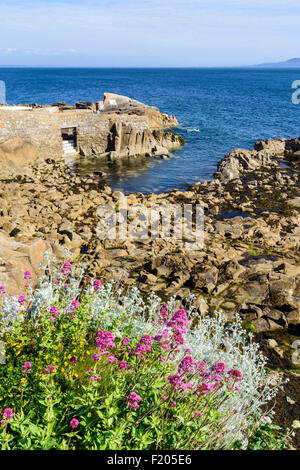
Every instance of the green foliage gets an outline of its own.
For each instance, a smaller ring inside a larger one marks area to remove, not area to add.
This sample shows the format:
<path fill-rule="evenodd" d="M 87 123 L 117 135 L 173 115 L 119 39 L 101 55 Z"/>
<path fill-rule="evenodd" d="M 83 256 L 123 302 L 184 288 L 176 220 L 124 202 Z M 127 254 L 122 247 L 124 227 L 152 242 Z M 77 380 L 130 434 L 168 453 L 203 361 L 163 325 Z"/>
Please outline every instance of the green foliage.
<path fill-rule="evenodd" d="M 289 448 L 289 442 L 292 438 L 285 433 L 284 434 L 280 427 L 272 424 L 265 424 L 257 429 L 249 441 L 248 448 L 250 450 L 283 450 Z"/>

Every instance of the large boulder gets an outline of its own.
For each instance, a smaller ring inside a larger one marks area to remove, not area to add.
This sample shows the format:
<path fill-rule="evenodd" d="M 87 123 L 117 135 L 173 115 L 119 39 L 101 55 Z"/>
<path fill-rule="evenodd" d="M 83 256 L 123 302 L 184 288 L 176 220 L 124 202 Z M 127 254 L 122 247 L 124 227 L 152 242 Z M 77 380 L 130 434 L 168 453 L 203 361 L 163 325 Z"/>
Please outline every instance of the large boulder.
<path fill-rule="evenodd" d="M 62 253 L 53 245 L 40 239 L 36 239 L 26 242 L 20 242 L 8 236 L 5 232 L 0 232 L 0 285 L 4 285 L 8 293 L 12 295 L 18 295 L 23 293 L 24 289 L 24 281 L 23 277 L 26 270 L 31 271 L 35 285 L 42 274 L 41 266 L 44 262 L 45 252 L 48 252 L 50 257 L 55 257 L 58 261 L 62 259 Z"/>
<path fill-rule="evenodd" d="M 99 111 L 114 111 L 118 110 L 123 111 L 127 111 L 138 108 L 145 108 L 148 106 L 143 103 L 126 96 L 105 92 L 103 101 L 96 102 L 96 106 Z"/>
<path fill-rule="evenodd" d="M 17 138 L 10 139 L 0 144 L 0 176 L 6 176 L 12 174 L 30 174 L 29 166 L 38 160 L 38 150 L 35 146 L 19 137 L 15 137 Z"/>
<path fill-rule="evenodd" d="M 255 145 L 253 151 L 242 149 L 236 149 L 228 153 L 218 164 L 218 171 L 214 176 L 224 183 L 239 178 L 241 173 L 245 171 L 252 171 L 262 167 L 266 167 L 274 165 L 273 158 L 284 154 L 286 146 L 286 139 L 275 139 L 273 140 L 269 140 L 258 142 Z"/>

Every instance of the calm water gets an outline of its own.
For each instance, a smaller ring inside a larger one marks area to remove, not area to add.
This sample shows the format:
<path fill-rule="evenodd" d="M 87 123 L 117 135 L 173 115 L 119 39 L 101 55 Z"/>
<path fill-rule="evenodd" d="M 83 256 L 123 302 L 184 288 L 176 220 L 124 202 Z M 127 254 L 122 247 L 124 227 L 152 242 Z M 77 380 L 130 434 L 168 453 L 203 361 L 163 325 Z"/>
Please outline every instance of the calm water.
<path fill-rule="evenodd" d="M 158 192 L 176 188 L 183 188 L 188 184 L 210 178 L 215 170 L 217 162 L 231 149 L 239 147 L 252 148 L 255 141 L 279 136 L 288 138 L 300 135 L 300 106 L 293 105 L 291 101 L 291 85 L 294 80 L 300 80 L 300 70 L 290 69 L 269 70 L 261 69 L 44 69 L 0 68 L 0 80 L 6 81 L 7 91 L 7 100 L 11 105 L 23 102 L 51 103 L 57 101 L 66 101 L 69 105 L 78 100 L 96 101 L 102 98 L 104 92 L 108 91 L 130 96 L 151 105 L 158 106 L 162 111 L 175 114 L 181 125 L 177 131 L 183 135 L 187 144 L 175 153 L 171 160 L 133 163 L 127 165 L 125 161 L 120 167 L 109 169 L 108 183 L 114 188 L 129 192 Z M 199 127 L 200 132 L 185 132 Z M 101 164 L 99 169 L 104 169 Z"/>

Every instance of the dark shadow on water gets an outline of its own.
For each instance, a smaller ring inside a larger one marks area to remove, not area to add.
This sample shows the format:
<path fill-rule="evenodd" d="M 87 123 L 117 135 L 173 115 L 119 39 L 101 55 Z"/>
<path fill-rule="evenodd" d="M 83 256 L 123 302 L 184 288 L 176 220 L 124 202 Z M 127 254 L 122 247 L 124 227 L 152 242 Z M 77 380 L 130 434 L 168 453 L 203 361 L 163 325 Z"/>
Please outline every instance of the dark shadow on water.
<path fill-rule="evenodd" d="M 147 194 L 154 192 L 163 192 L 164 188 L 159 180 L 156 185 L 152 175 L 149 179 L 149 170 L 153 169 L 158 172 L 166 178 L 168 178 L 166 168 L 166 166 L 171 165 L 176 159 L 176 155 L 172 155 L 168 160 L 157 157 L 133 156 L 127 157 L 123 157 L 113 161 L 109 161 L 107 157 L 79 157 L 71 162 L 73 170 L 78 176 L 89 176 L 93 178 L 98 179 L 100 184 L 107 184 L 114 190 L 120 190 L 126 194 L 134 192 L 140 192 Z M 187 184 L 174 181 L 174 190 L 178 187 L 186 188 Z"/>

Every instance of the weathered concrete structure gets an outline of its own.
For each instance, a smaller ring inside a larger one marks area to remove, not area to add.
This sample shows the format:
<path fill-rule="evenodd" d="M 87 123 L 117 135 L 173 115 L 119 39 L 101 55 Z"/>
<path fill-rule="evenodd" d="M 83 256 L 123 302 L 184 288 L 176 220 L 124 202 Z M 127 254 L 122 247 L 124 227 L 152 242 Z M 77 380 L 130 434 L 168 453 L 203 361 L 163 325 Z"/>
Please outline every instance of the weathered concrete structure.
<path fill-rule="evenodd" d="M 55 157 L 75 152 L 85 156 L 107 156 L 114 158 L 131 155 L 162 154 L 181 146 L 181 139 L 165 131 L 164 129 L 173 127 L 178 123 L 174 117 L 169 117 L 159 112 L 158 108 L 150 107 L 126 97 L 110 94 L 105 94 L 104 101 L 95 103 L 78 103 L 74 106 L 67 106 L 63 103 L 59 103 L 55 106 L 15 107 L 4 106 L 0 108 L 0 145 L 17 137 L 36 147 L 41 157 Z"/>

